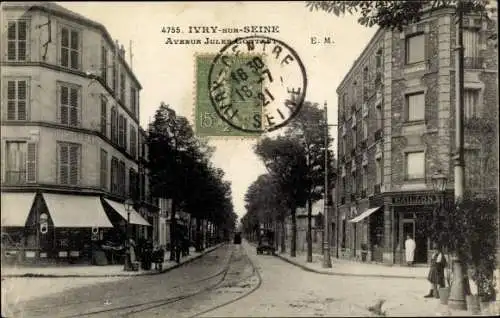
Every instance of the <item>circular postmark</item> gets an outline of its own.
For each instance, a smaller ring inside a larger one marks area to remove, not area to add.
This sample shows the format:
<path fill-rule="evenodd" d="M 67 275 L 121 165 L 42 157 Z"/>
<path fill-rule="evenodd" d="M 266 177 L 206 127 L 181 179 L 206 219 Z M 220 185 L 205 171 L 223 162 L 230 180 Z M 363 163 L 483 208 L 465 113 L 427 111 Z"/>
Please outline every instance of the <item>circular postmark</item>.
<path fill-rule="evenodd" d="M 248 133 L 259 133 L 273 131 L 286 125 L 300 110 L 304 101 L 307 87 L 307 78 L 304 65 L 295 51 L 290 46 L 279 40 L 263 36 L 249 36 L 236 39 L 223 47 L 211 63 L 208 76 L 208 86 L 211 103 L 219 117 L 234 128 Z"/>

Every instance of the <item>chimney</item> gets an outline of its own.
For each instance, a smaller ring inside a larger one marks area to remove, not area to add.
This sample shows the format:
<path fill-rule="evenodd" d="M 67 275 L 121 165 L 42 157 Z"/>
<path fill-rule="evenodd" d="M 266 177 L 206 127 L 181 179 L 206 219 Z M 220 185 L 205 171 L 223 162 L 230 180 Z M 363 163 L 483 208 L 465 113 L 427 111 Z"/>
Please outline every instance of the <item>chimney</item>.
<path fill-rule="evenodd" d="M 120 50 L 120 54 L 122 58 L 125 58 L 125 50 L 123 45 L 121 45 Z"/>

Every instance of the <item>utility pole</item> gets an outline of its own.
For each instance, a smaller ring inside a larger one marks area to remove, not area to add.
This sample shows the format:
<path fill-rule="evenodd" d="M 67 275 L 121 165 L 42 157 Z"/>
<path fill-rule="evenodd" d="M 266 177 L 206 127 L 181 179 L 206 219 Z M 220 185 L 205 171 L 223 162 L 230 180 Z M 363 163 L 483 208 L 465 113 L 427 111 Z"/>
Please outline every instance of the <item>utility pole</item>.
<path fill-rule="evenodd" d="M 464 174 L 464 124 L 464 61 L 463 32 L 463 16 L 462 1 L 458 1 L 456 10 L 457 18 L 457 44 L 455 50 L 456 55 L 455 76 L 456 97 L 455 104 L 455 142 L 456 152 L 454 158 L 454 189 L 455 201 L 458 202 L 463 197 L 465 185 Z M 465 278 L 467 277 L 464 272 L 464 262 L 459 255 L 454 255 L 452 260 L 453 276 L 448 303 L 450 308 L 455 309 L 466 309 L 466 303 L 465 298 L 468 282 Z"/>
<path fill-rule="evenodd" d="M 332 266 L 330 255 L 330 245 L 329 241 L 330 236 L 329 233 L 330 225 L 330 221 L 328 205 L 329 190 L 328 173 L 328 139 L 329 133 L 327 111 L 327 104 L 325 100 L 324 107 L 324 136 L 325 140 L 324 155 L 325 157 L 324 178 L 324 229 L 323 233 L 324 237 L 323 244 L 323 268 L 331 268 Z"/>

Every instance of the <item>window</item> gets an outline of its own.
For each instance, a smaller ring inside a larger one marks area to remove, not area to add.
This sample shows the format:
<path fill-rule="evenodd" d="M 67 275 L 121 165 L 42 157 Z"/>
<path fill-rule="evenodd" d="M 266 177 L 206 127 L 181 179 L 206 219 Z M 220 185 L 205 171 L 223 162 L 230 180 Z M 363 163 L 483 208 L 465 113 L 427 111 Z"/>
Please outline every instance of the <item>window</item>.
<path fill-rule="evenodd" d="M 5 170 L 5 182 L 9 184 L 22 184 L 28 182 L 36 182 L 37 169 L 36 165 L 37 159 L 37 144 L 23 141 L 6 141 Z"/>
<path fill-rule="evenodd" d="M 123 126 L 124 130 L 123 135 L 123 142 L 122 147 L 124 147 L 126 151 L 129 145 L 128 142 L 128 122 L 126 117 L 124 117 L 123 120 Z"/>
<path fill-rule="evenodd" d="M 481 170 L 483 164 L 479 149 L 464 149 L 465 173 L 465 181 L 468 188 L 473 189 L 478 189 L 482 188 L 481 182 L 485 177 L 482 173 L 482 168 Z"/>
<path fill-rule="evenodd" d="M 117 90 L 118 72 L 117 68 L 116 55 L 113 60 L 112 69 L 112 85 L 113 91 L 115 94 L 116 97 Z"/>
<path fill-rule="evenodd" d="M 114 105 L 111 109 L 110 119 L 111 123 L 111 141 L 114 143 L 118 143 L 118 115 L 117 110 L 115 106 Z"/>
<path fill-rule="evenodd" d="M 377 130 L 382 129 L 382 117 L 383 119 L 382 113 L 382 109 L 379 107 L 377 107 L 376 110 L 376 116 Z"/>
<path fill-rule="evenodd" d="M 425 160 L 424 151 L 418 152 L 412 152 L 406 153 L 406 180 L 419 179 L 423 179 L 425 174 Z"/>
<path fill-rule="evenodd" d="M 366 85 L 368 84 L 368 79 L 369 81 L 368 77 L 369 73 L 368 75 L 368 68 L 366 65 L 363 69 L 363 85 L 367 86 Z"/>
<path fill-rule="evenodd" d="M 59 92 L 60 100 L 59 98 L 60 119 L 60 123 L 70 126 L 79 126 L 79 116 L 80 94 L 80 88 L 76 86 L 65 84 L 60 84 L 59 88 Z"/>
<path fill-rule="evenodd" d="M 354 170 L 351 174 L 352 178 L 352 187 L 351 192 L 352 194 L 356 194 L 357 192 L 357 175 L 355 171 Z"/>
<path fill-rule="evenodd" d="M 126 75 L 123 68 L 122 67 L 120 74 L 120 101 L 123 103 L 125 103 L 125 99 L 126 83 L 126 79 L 125 75 Z"/>
<path fill-rule="evenodd" d="M 58 143 L 58 150 L 59 153 L 58 158 L 58 168 L 59 182 L 60 184 L 75 185 L 79 184 L 80 173 L 81 151 L 81 145 L 77 144 L 67 143 Z"/>
<path fill-rule="evenodd" d="M 135 159 L 137 155 L 137 136 L 135 127 L 131 124 L 130 125 L 130 139 L 129 137 L 130 143 L 130 152 L 131 156 Z"/>
<path fill-rule="evenodd" d="M 8 21 L 7 42 L 7 61 L 27 61 L 27 44 L 28 22 L 20 20 L 18 21 Z"/>
<path fill-rule="evenodd" d="M 468 28 L 464 28 L 463 31 L 464 53 L 464 57 L 467 58 L 475 58 L 479 57 L 479 33 L 476 29 Z"/>
<path fill-rule="evenodd" d="M 383 50 L 379 49 L 376 54 L 375 59 L 376 68 L 380 68 L 382 65 L 382 51 Z"/>
<path fill-rule="evenodd" d="M 118 122 L 118 144 L 119 146 L 123 146 L 124 142 L 124 135 L 125 129 L 124 127 L 125 119 L 123 115 L 119 115 Z"/>
<path fill-rule="evenodd" d="M 27 80 L 7 80 L 7 120 L 27 120 L 28 96 L 28 84 Z"/>
<path fill-rule="evenodd" d="M 102 46 L 101 49 L 101 76 L 104 82 L 107 86 L 107 67 L 108 69 L 107 59 L 108 51 L 105 46 Z"/>
<path fill-rule="evenodd" d="M 418 92 L 420 93 L 415 93 L 406 95 L 406 100 L 408 113 L 408 117 L 407 120 L 410 121 L 415 121 L 424 120 L 425 116 L 425 96 L 423 92 Z"/>
<path fill-rule="evenodd" d="M 62 27 L 61 30 L 60 62 L 61 66 L 76 70 L 80 69 L 79 61 L 80 57 L 80 36 L 79 31 L 69 29 L 68 27 Z"/>
<path fill-rule="evenodd" d="M 112 193 L 117 194 L 119 193 L 119 184 L 118 165 L 118 160 L 116 157 L 112 157 L 111 162 L 111 185 L 110 189 Z"/>
<path fill-rule="evenodd" d="M 423 62 L 425 58 L 425 46 L 424 35 L 422 32 L 421 34 L 417 34 L 409 36 L 406 39 L 405 48 L 406 46 L 406 64 L 411 64 L 421 62 Z"/>
<path fill-rule="evenodd" d="M 480 116 L 479 101 L 479 90 L 477 89 L 465 89 L 464 92 L 464 116 L 466 119 L 477 118 L 482 117 Z"/>
<path fill-rule="evenodd" d="M 365 118 L 364 117 L 362 121 L 363 135 L 363 140 L 367 140 L 368 138 L 368 120 Z"/>
<path fill-rule="evenodd" d="M 105 136 L 107 135 L 107 100 L 105 96 L 101 96 L 101 118 L 100 129 L 101 133 Z"/>
<path fill-rule="evenodd" d="M 356 148 L 357 138 L 357 131 L 356 129 L 352 129 L 352 149 L 355 149 Z"/>
<path fill-rule="evenodd" d="M 119 194 L 121 195 L 125 195 L 126 185 L 126 178 L 125 163 L 122 161 L 120 161 L 118 167 L 119 167 L 118 171 L 119 177 Z"/>
<path fill-rule="evenodd" d="M 100 158 L 100 187 L 103 189 L 107 189 L 108 179 L 108 159 L 107 152 L 103 149 L 101 149 Z"/>
<path fill-rule="evenodd" d="M 366 191 L 368 187 L 368 171 L 367 167 L 364 167 L 362 170 L 363 175 L 362 176 L 362 182 L 363 190 Z"/>
<path fill-rule="evenodd" d="M 376 184 L 378 185 L 382 185 L 383 167 L 381 159 L 377 159 L 375 163 L 376 163 Z"/>
<path fill-rule="evenodd" d="M 137 200 L 138 198 L 138 183 L 137 172 L 133 169 L 131 168 L 129 171 L 129 195 L 133 200 Z"/>
<path fill-rule="evenodd" d="M 347 152 L 347 141 L 345 135 L 342 139 L 342 153 L 345 155 Z"/>
<path fill-rule="evenodd" d="M 136 104 L 137 98 L 137 93 L 136 95 L 137 90 L 133 87 L 130 87 L 130 109 L 132 113 L 136 116 L 137 116 L 137 102 Z"/>

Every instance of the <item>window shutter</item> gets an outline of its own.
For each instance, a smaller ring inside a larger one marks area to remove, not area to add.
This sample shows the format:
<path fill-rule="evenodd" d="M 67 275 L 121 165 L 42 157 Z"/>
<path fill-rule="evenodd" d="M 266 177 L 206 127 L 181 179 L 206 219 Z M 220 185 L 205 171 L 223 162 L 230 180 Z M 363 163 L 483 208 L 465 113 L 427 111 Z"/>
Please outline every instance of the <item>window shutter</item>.
<path fill-rule="evenodd" d="M 107 50 L 105 46 L 102 46 L 101 49 L 101 74 L 102 78 L 106 84 L 107 86 Z"/>
<path fill-rule="evenodd" d="M 69 164 L 68 159 L 68 154 L 69 150 L 68 149 L 68 145 L 60 144 L 59 147 L 59 174 L 60 180 L 58 181 L 62 184 L 68 184 L 69 169 L 68 164 Z"/>
<path fill-rule="evenodd" d="M 17 26 L 16 22 L 9 22 L 8 25 L 7 37 L 8 41 L 7 48 L 7 56 L 8 60 L 16 60 L 16 38 L 17 38 L 16 34 Z"/>
<path fill-rule="evenodd" d="M 61 86 L 60 89 L 60 119 L 62 124 L 68 124 L 69 120 L 69 109 L 68 111 L 69 105 L 69 88 L 65 86 Z"/>
<path fill-rule="evenodd" d="M 128 127 L 127 120 L 124 116 L 123 121 L 123 131 L 124 129 L 123 136 L 123 147 L 124 147 L 126 151 L 128 147 L 127 139 L 127 137 Z"/>
<path fill-rule="evenodd" d="M 107 187 L 107 152 L 103 149 L 101 149 L 101 155 L 100 162 L 101 172 L 100 176 L 101 184 L 101 188 L 106 189 Z"/>
<path fill-rule="evenodd" d="M 17 120 L 26 120 L 27 118 L 26 114 L 27 112 L 27 81 L 25 80 L 21 80 L 17 82 L 17 98 L 18 102 L 17 107 Z"/>
<path fill-rule="evenodd" d="M 61 65 L 65 67 L 69 67 L 69 31 L 68 29 L 63 27 L 64 28 L 61 28 Z"/>
<path fill-rule="evenodd" d="M 70 91 L 70 101 L 69 108 L 70 114 L 69 112 L 70 125 L 73 126 L 77 126 L 78 124 L 78 114 L 79 94 L 79 90 L 76 88 L 71 88 Z"/>
<path fill-rule="evenodd" d="M 80 154 L 80 145 L 71 145 L 69 148 L 69 160 L 70 174 L 69 179 L 70 177 L 69 183 L 73 185 L 74 185 L 78 184 L 79 178 L 79 166 L 80 162 L 79 158 Z"/>
<path fill-rule="evenodd" d="M 74 69 L 79 69 L 79 33 L 76 31 L 71 31 L 71 48 L 70 46 L 71 52 L 71 57 L 70 55 L 71 63 L 71 68 Z"/>
<path fill-rule="evenodd" d="M 101 133 L 105 136 L 106 136 L 107 130 L 107 101 L 103 95 L 101 98 Z"/>
<path fill-rule="evenodd" d="M 8 81 L 7 86 L 7 97 L 8 101 L 7 110 L 7 119 L 10 120 L 15 120 L 16 118 L 16 81 Z"/>
<path fill-rule="evenodd" d="M 36 143 L 28 142 L 27 145 L 27 151 L 26 172 L 26 182 L 31 183 L 36 182 L 37 180 L 37 145 Z"/>
<path fill-rule="evenodd" d="M 27 56 L 27 22 L 25 21 L 19 21 L 18 24 L 17 53 L 17 60 L 21 61 L 25 61 Z"/>

